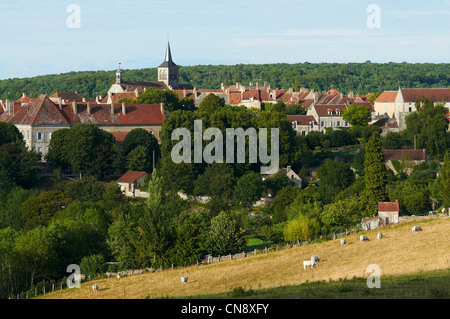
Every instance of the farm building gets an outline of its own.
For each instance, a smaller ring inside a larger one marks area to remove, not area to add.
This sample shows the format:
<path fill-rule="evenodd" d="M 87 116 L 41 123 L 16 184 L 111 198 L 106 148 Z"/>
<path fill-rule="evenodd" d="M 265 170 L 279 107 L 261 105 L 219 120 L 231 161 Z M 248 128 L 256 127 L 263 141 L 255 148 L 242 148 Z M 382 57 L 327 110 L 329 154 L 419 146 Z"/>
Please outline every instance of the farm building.
<path fill-rule="evenodd" d="M 135 192 L 137 191 L 137 188 L 144 185 L 145 179 L 148 174 L 146 172 L 132 171 L 128 171 L 123 175 L 116 181 L 119 185 L 121 190 L 124 194 L 126 196 L 135 196 Z"/>
<path fill-rule="evenodd" d="M 378 216 L 383 219 L 384 224 L 386 225 L 392 223 L 398 223 L 399 221 L 399 203 L 397 199 L 395 202 L 379 202 L 378 205 Z"/>

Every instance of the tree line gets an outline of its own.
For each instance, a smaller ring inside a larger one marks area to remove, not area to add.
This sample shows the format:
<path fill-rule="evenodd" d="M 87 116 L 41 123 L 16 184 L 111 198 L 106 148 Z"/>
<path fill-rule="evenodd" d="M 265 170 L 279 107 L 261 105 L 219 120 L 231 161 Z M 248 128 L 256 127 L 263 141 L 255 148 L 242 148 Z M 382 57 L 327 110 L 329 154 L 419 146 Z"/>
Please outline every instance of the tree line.
<path fill-rule="evenodd" d="M 286 89 L 293 88 L 297 91 L 302 87 L 322 91 L 327 91 L 332 88 L 345 93 L 350 91 L 361 94 L 380 92 L 387 90 L 397 90 L 399 86 L 407 88 L 434 87 L 450 87 L 450 65 L 445 63 L 438 64 L 426 63 L 372 63 L 368 62 L 364 63 L 301 63 L 289 64 L 285 63 L 265 64 L 213 65 L 181 66 L 180 71 L 180 83 L 192 84 L 198 88 L 207 88 L 216 89 L 221 87 L 221 82 L 225 85 L 234 85 L 237 81 L 243 84 L 268 82 L 272 88 Z M 87 98 L 94 98 L 98 95 L 105 96 L 110 86 L 115 80 L 115 71 L 83 71 L 39 76 L 30 78 L 14 78 L 0 81 L 0 99 L 18 100 L 23 93 L 35 98 L 42 94 L 50 95 L 56 92 L 71 92 L 75 91 Z M 123 70 L 123 79 L 133 81 L 157 81 L 157 68 L 146 68 L 134 70 Z"/>

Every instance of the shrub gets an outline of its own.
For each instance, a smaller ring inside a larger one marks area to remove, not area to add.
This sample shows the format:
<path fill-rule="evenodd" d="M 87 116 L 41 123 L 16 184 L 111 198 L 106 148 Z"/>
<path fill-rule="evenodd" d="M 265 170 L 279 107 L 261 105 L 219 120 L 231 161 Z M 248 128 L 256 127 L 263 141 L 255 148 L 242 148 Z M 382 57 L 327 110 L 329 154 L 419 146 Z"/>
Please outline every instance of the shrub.
<path fill-rule="evenodd" d="M 96 255 L 91 255 L 83 258 L 81 261 L 80 265 L 82 273 L 86 275 L 86 276 L 95 277 L 104 272 L 105 272 L 106 266 L 105 261 L 103 255 L 99 254 L 94 254 Z"/>

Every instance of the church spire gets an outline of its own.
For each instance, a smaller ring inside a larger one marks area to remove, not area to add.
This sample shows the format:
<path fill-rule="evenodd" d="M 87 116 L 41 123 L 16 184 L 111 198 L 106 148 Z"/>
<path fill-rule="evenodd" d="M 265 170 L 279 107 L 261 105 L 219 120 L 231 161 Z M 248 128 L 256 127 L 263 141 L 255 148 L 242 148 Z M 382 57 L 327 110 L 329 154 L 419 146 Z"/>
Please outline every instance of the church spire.
<path fill-rule="evenodd" d="M 165 62 L 172 63 L 173 63 L 172 58 L 170 46 L 170 44 L 168 40 L 166 52 Z"/>

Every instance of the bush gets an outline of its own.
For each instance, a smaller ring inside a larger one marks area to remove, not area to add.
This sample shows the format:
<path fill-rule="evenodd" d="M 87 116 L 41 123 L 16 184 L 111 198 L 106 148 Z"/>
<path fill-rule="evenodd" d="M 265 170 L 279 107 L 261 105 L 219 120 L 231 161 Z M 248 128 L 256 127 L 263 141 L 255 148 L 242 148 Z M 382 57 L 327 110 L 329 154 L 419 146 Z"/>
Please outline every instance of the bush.
<path fill-rule="evenodd" d="M 103 255 L 99 254 L 94 254 L 96 255 L 91 255 L 82 259 L 80 265 L 82 273 L 92 278 L 98 276 L 98 274 L 104 273 L 106 270 L 106 266 L 105 261 Z"/>

